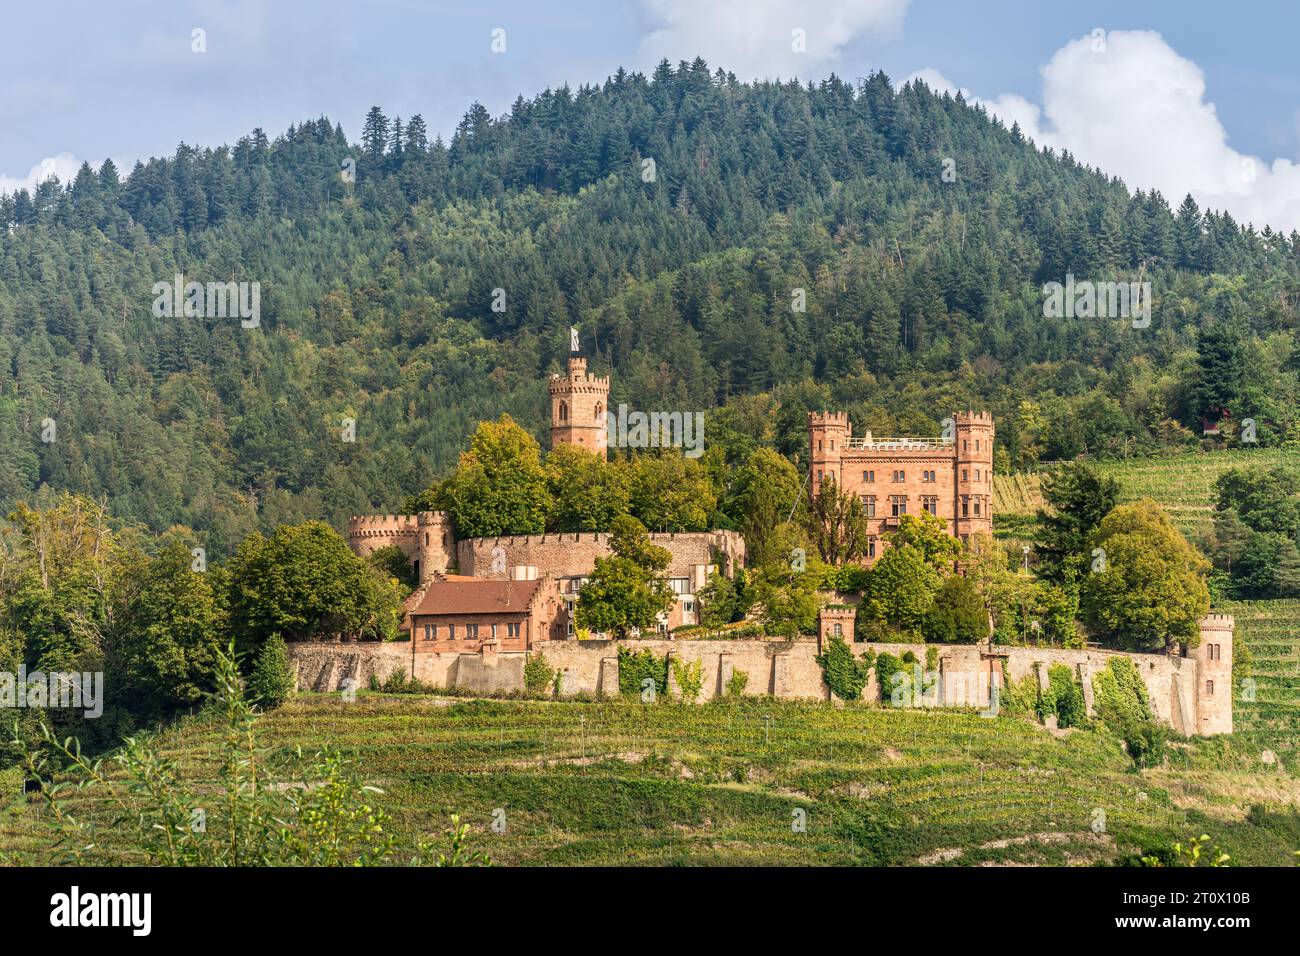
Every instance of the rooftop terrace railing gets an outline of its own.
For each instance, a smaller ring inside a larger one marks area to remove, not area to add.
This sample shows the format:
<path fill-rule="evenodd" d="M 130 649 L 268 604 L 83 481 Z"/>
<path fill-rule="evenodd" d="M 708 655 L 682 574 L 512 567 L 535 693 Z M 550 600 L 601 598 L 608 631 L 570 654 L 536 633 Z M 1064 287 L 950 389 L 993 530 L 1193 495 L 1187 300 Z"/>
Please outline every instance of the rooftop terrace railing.
<path fill-rule="evenodd" d="M 954 439 L 934 438 L 920 438 L 916 437 L 902 438 L 887 437 L 883 438 L 849 438 L 845 447 L 849 449 L 900 449 L 915 448 L 919 449 L 930 448 L 953 447 L 955 443 Z"/>

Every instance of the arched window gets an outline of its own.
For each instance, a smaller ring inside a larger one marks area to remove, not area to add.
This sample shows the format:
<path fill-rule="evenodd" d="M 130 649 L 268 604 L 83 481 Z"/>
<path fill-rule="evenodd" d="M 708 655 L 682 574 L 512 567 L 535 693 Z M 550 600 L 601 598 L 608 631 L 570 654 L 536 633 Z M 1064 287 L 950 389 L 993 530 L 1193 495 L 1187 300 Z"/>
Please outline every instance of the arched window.
<path fill-rule="evenodd" d="M 1214 684 L 1213 680 L 1206 680 L 1206 696 L 1214 696 Z"/>
<path fill-rule="evenodd" d="M 569 419 L 569 408 L 566 401 L 561 401 L 559 404 L 559 412 L 558 417 L 560 422 L 567 422 Z"/>
<path fill-rule="evenodd" d="M 601 425 L 604 424 L 604 411 L 603 404 L 599 402 L 596 403 L 594 411 L 595 416 L 594 420 L 597 425 Z"/>

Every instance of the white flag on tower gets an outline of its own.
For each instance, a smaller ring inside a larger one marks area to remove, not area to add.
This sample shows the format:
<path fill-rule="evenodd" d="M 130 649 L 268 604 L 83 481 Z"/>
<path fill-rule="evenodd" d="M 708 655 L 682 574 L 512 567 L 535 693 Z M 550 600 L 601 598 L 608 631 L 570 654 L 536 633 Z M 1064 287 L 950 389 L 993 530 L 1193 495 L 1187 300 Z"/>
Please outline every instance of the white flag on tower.
<path fill-rule="evenodd" d="M 575 327 L 571 327 L 570 331 L 571 351 L 576 353 L 580 351 L 580 348 L 578 335 L 578 331 Z"/>

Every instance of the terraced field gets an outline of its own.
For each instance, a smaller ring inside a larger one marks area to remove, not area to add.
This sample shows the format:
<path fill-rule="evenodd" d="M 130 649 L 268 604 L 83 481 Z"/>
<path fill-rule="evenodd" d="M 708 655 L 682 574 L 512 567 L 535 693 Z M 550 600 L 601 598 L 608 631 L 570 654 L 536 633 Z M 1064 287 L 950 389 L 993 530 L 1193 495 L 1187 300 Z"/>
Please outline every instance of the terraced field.
<path fill-rule="evenodd" d="M 1176 744 L 1169 767 L 1134 773 L 1117 740 L 1093 731 L 1052 732 L 1013 718 L 762 700 L 702 705 L 455 700 L 363 694 L 350 704 L 335 696 L 302 696 L 263 720 L 264 743 L 281 752 L 334 745 L 353 755 L 367 780 L 385 791 L 377 801 L 391 812 L 402 839 L 438 833 L 454 811 L 474 825 L 473 842 L 500 863 L 529 865 L 616 864 L 839 864 L 942 865 L 1109 862 L 1137 850 L 1207 831 L 1240 862 L 1284 866 L 1300 843 L 1300 781 L 1286 766 L 1261 764 L 1257 747 L 1241 740 Z M 35 807 L 15 798 L 12 778 L 4 788 L 14 802 L 0 813 L 0 850 L 14 863 L 45 861 L 51 834 Z M 217 730 L 194 719 L 160 737 L 166 753 L 195 779 L 212 779 Z M 121 830 L 108 831 L 104 862 L 131 861 Z M 506 832 L 494 833 L 488 825 L 496 808 L 505 810 Z M 82 799 L 81 813 L 106 813 Z"/>
<path fill-rule="evenodd" d="M 1241 687 L 1237 686 L 1234 704 L 1234 728 L 1237 734 L 1274 749 L 1283 760 L 1291 764 L 1300 759 L 1300 601 L 1278 601 L 1236 602 L 1225 606 L 1224 611 L 1235 615 L 1236 625 L 1235 642 L 1248 646 L 1252 659 L 1251 671 L 1254 682 L 1254 701 L 1244 700 Z"/>
<path fill-rule="evenodd" d="M 1183 533 L 1193 537 L 1210 524 L 1216 495 L 1214 488 L 1218 476 L 1230 468 L 1251 465 L 1270 467 L 1285 463 L 1300 470 L 1300 449 L 1253 449 L 1202 453 L 1188 453 L 1175 456 L 1096 462 L 1099 470 L 1119 480 L 1124 501 L 1148 497 L 1162 504 Z M 1013 523 L 1033 514 L 1043 504 L 1039 473 L 1017 473 L 1010 475 L 996 475 L 993 482 L 995 526 L 1003 516 Z"/>

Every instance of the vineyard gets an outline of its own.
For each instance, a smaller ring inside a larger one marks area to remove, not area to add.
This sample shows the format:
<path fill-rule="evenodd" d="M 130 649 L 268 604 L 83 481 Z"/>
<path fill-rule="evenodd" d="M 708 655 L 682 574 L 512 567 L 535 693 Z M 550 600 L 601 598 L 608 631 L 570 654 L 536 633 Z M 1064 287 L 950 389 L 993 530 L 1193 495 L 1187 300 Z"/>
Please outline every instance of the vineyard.
<path fill-rule="evenodd" d="M 1243 699 L 1243 689 L 1238 685 L 1234 702 L 1234 735 L 1271 747 L 1284 762 L 1291 763 L 1300 758 L 1300 600 L 1281 601 L 1233 602 L 1222 609 L 1236 618 L 1236 646 L 1246 645 L 1251 658 L 1250 675 L 1255 684 L 1247 690 L 1253 692 L 1254 700 Z"/>
<path fill-rule="evenodd" d="M 1300 470 L 1300 449 L 1255 449 L 1246 451 L 1222 451 L 1210 453 L 1188 453 L 1176 456 L 1095 462 L 1098 470 L 1120 481 L 1123 501 L 1150 497 L 1164 507 L 1181 531 L 1193 538 L 1209 526 L 1216 496 L 1215 483 L 1221 474 L 1231 468 L 1250 466 L 1273 467 L 1285 464 Z M 993 488 L 995 525 L 1001 526 L 1004 522 L 1019 526 L 1043 504 L 1040 485 L 1041 473 L 1021 472 L 1009 475 L 995 475 Z"/>
<path fill-rule="evenodd" d="M 404 841 L 441 833 L 453 812 L 473 824 L 473 842 L 499 863 L 520 865 L 781 864 L 947 865 L 1112 862 L 1139 850 L 1208 831 L 1242 864 L 1285 865 L 1300 842 L 1300 784 L 1290 767 L 1260 762 L 1261 749 L 1243 740 L 1176 743 L 1166 768 L 1136 773 L 1116 738 L 1088 730 L 1052 733 L 1023 719 L 764 700 L 699 705 L 461 700 L 363 693 L 351 704 L 336 696 L 302 695 L 262 721 L 263 744 L 281 753 L 334 746 L 352 755 Z M 0 811 L 0 857 L 24 864 L 47 861 L 52 836 L 39 804 L 22 801 L 18 777 L 0 775 L 10 807 Z M 212 779 L 219 729 L 192 718 L 160 737 L 166 755 L 197 780 Z M 121 828 L 105 827 L 104 862 L 131 861 Z M 77 812 L 108 822 L 108 810 L 81 797 Z"/>

